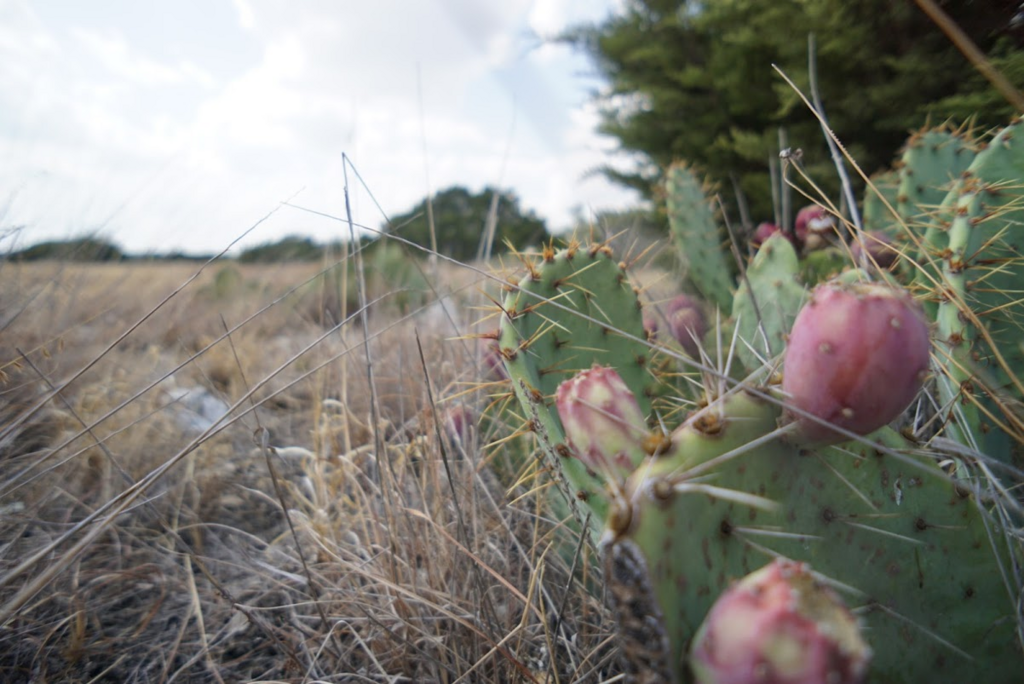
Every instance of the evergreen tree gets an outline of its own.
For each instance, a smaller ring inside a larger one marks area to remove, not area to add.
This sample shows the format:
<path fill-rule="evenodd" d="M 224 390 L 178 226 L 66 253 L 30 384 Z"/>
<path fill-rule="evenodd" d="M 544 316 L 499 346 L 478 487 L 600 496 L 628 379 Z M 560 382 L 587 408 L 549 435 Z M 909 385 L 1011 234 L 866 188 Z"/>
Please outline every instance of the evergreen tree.
<path fill-rule="evenodd" d="M 778 129 L 785 128 L 790 146 L 802 149 L 808 174 L 834 194 L 839 186 L 818 122 L 796 94 L 771 68 L 775 63 L 809 96 L 808 34 L 815 34 L 818 88 L 833 129 L 867 173 L 889 164 L 910 130 L 952 118 L 957 124 L 976 114 L 975 124 L 983 128 L 1005 124 L 1013 110 L 912 1 L 870 0 L 630 0 L 624 12 L 596 26 L 578 28 L 563 38 L 588 51 L 610 86 L 600 97 L 603 132 L 618 139 L 624 152 L 639 153 L 640 165 L 634 169 L 604 168 L 609 176 L 652 195 L 653 182 L 670 162 L 680 158 L 695 164 L 724 185 L 735 176 L 751 202 L 755 221 L 770 216 L 771 204 L 768 159 L 779 152 Z M 1020 31 L 1014 19 L 1019 3 L 1004 0 L 940 1 L 940 5 L 1017 86 L 1024 84 L 1024 55 Z M 723 197 L 733 197 L 728 184 Z"/>

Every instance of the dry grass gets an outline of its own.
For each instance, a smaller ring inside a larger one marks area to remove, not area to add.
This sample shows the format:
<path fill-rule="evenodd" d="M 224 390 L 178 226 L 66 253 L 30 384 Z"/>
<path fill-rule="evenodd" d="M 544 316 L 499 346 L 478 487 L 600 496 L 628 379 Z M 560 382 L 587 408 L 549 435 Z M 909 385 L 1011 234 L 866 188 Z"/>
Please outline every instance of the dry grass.
<path fill-rule="evenodd" d="M 538 462 L 516 441 L 485 447 L 517 426 L 500 425 L 499 412 L 460 435 L 444 428 L 446 408 L 461 404 L 475 416 L 503 390 L 481 382 L 478 346 L 461 339 L 439 307 L 403 313 L 383 279 L 366 319 L 323 303 L 345 301 L 313 283 L 282 299 L 282 294 L 313 276 L 320 266 L 210 266 L 164 305 L 161 301 L 195 274 L 196 264 L 3 264 L 0 269 L 0 680 L 6 682 L 233 682 L 250 680 L 300 682 L 539 682 L 616 681 L 618 671 L 610 616 L 593 584 L 592 552 L 550 510 L 530 474 Z M 477 272 L 447 266 L 436 285 L 451 294 L 458 333 L 480 332 L 480 290 L 492 287 Z M 114 344 L 135 323 L 155 310 L 150 318 Z"/>

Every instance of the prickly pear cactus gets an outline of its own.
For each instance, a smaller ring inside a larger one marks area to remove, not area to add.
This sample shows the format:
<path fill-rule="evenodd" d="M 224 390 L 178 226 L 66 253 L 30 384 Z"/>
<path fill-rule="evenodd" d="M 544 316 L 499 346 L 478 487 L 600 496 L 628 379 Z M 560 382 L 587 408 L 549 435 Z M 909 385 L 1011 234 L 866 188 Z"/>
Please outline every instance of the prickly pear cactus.
<path fill-rule="evenodd" d="M 696 299 L 682 293 L 663 305 L 668 331 L 671 336 L 680 346 L 687 355 L 693 358 L 699 358 L 700 342 L 707 332 L 707 322 L 702 303 Z"/>
<path fill-rule="evenodd" d="M 968 304 L 978 317 L 996 346 L 983 345 L 980 350 L 980 363 L 996 380 L 997 386 L 1010 388 L 1024 374 L 1024 350 L 1021 315 L 1024 311 L 1020 293 L 1024 284 L 1024 140 L 1019 137 L 1024 128 L 1018 123 L 1002 130 L 977 157 L 964 174 L 957 193 L 956 216 L 947 233 L 949 241 L 944 267 L 949 276 L 963 276 Z"/>
<path fill-rule="evenodd" d="M 681 682 L 706 675 L 690 645 L 715 602 L 736 581 L 779 558 L 813 567 L 814 586 L 827 587 L 851 607 L 874 659 L 865 681 L 883 684 L 949 681 L 1017 682 L 1024 667 L 1024 549 L 1012 483 L 999 483 L 971 448 L 993 456 L 1024 443 L 1024 421 L 1013 407 L 1023 397 L 1024 207 L 1024 146 L 1015 123 L 977 155 L 968 135 L 946 129 L 917 132 L 906 146 L 897 186 L 890 175 L 878 187 L 899 215 L 866 200 L 866 227 L 844 244 L 841 230 L 799 255 L 790 240 L 767 229 L 755 235 L 759 250 L 733 287 L 728 260 L 699 180 L 682 164 L 669 169 L 666 186 L 672 230 L 696 287 L 713 303 L 732 311 L 706 334 L 719 348 L 699 350 L 719 371 L 703 369 L 695 405 L 676 387 L 676 406 L 696 406 L 674 430 L 663 427 L 650 399 L 672 387 L 662 364 L 676 358 L 685 369 L 697 355 L 665 348 L 653 364 L 635 294 L 620 267 L 600 248 L 546 251 L 507 299 L 499 347 L 518 399 L 572 502 L 582 500 L 593 514 L 605 559 L 605 576 L 633 682 Z M 941 415 L 926 432 L 915 421 L 901 433 L 891 427 L 920 390 L 929 368 L 935 373 Z M 743 651 L 796 666 L 773 643 L 758 642 Z M 930 301 L 924 313 L 892 284 L 911 280 L 918 298 Z M 746 374 L 717 358 L 736 353 Z M 914 440 L 937 436 L 946 453 Z M 793 327 L 802 317 L 810 321 L 810 335 Z M 807 287 L 824 280 L 810 304 Z M 813 640 L 801 643 L 818 650 L 829 644 Z M 850 683 L 864 674 L 853 668 Z"/>
<path fill-rule="evenodd" d="M 682 677 L 684 650 L 717 597 L 734 581 L 778 556 L 810 563 L 822 582 L 837 589 L 866 624 L 865 633 L 875 654 L 871 682 L 964 681 L 982 665 L 990 681 L 1013 681 L 1023 664 L 1015 634 L 1017 587 L 1001 581 L 1011 566 L 1012 550 L 969 483 L 952 480 L 931 457 L 916 455 L 898 435 L 887 430 L 875 435 L 893 451 L 853 443 L 812 451 L 785 442 L 776 427 L 782 413 L 775 404 L 740 390 L 694 415 L 671 435 L 671 448 L 638 468 L 615 503 L 606 537 L 608 546 L 626 542 L 642 550 L 652 591 L 662 612 L 676 678 Z"/>
<path fill-rule="evenodd" d="M 941 213 L 940 208 L 955 181 L 974 159 L 975 143 L 965 134 L 943 128 L 916 131 L 907 141 L 899 165 L 899 179 L 897 207 L 903 226 L 913 235 L 920 236 L 925 251 L 918 254 L 919 272 L 918 282 L 926 286 L 937 277 L 937 269 L 926 253 L 940 248 L 943 238 L 938 229 L 937 218 Z M 934 307 L 929 305 L 929 314 L 934 315 Z"/>
<path fill-rule="evenodd" d="M 830 280 L 839 275 L 842 271 L 850 266 L 851 259 L 845 248 L 828 247 L 830 248 L 813 251 L 805 255 L 800 261 L 799 279 L 805 286 L 811 286 Z"/>
<path fill-rule="evenodd" d="M 650 411 L 650 399 L 656 392 L 657 382 L 648 369 L 651 350 L 645 343 L 641 307 L 622 266 L 613 260 L 607 247 L 583 247 L 574 242 L 559 252 L 547 247 L 536 261 L 528 263 L 528 273 L 504 300 L 498 349 L 526 420 L 534 432 L 579 520 L 585 520 L 587 510 L 593 511 L 592 523 L 599 526 L 607 514 L 607 499 L 604 481 L 595 470 L 575 456 L 567 443 L 559 416 L 550 409 L 558 384 L 596 363 L 615 366 L 625 385 L 636 397 L 639 411 L 645 418 Z M 581 510 L 574 502 L 584 503 Z"/>
<path fill-rule="evenodd" d="M 665 186 L 669 225 L 679 253 L 686 265 L 688 276 L 702 296 L 725 311 L 730 310 L 732 305 L 732 282 L 730 265 L 722 248 L 722 237 L 703 184 L 689 167 L 677 163 L 667 170 Z"/>
<path fill-rule="evenodd" d="M 887 232 L 871 230 L 873 231 L 863 231 L 855 236 L 850 255 L 854 263 L 863 268 L 874 268 L 890 270 L 897 264 L 900 256 L 899 248 Z"/>
<path fill-rule="evenodd" d="M 975 193 L 961 199 L 961 186 L 957 184 L 943 205 L 943 214 L 955 216 L 945 237 L 950 250 L 949 258 L 941 262 L 940 281 L 945 292 L 936 309 L 936 320 L 938 348 L 937 363 L 940 370 L 936 382 L 940 402 L 948 413 L 947 433 L 957 441 L 973 448 L 979 448 L 982 436 L 976 428 L 981 424 L 978 407 L 968 399 L 964 401 L 960 393 L 970 389 L 974 365 L 971 352 L 976 336 L 976 330 L 962 310 L 969 309 L 966 297 L 966 274 L 961 266 L 971 228 L 980 218 L 980 204 Z"/>
<path fill-rule="evenodd" d="M 938 304 L 936 315 L 939 331 L 940 396 L 957 439 L 973 448 L 981 448 L 997 457 L 1008 453 L 1007 433 L 1019 444 L 1024 436 L 1018 412 L 1003 397 L 1024 398 L 1024 349 L 1022 329 L 1024 271 L 1024 141 L 1019 139 L 1021 126 L 1019 122 L 1005 128 L 976 157 L 944 200 L 941 211 L 929 228 L 929 255 L 937 261 L 941 269 L 930 285 Z M 988 409 L 979 411 L 978 402 L 988 403 Z M 990 415 L 983 421 L 978 414 Z"/>
<path fill-rule="evenodd" d="M 921 225 L 936 212 L 953 183 L 970 164 L 974 157 L 974 144 L 964 134 L 943 128 L 915 132 L 907 142 L 900 164 L 897 197 L 897 208 L 903 221 L 910 226 Z"/>
<path fill-rule="evenodd" d="M 870 441 L 812 448 L 823 440 L 801 428 L 798 419 L 786 412 L 787 396 L 763 384 L 741 385 L 717 397 L 665 437 L 644 436 L 629 399 L 607 369 L 591 368 L 569 384 L 588 386 L 586 404 L 602 409 L 581 421 L 565 404 L 570 392 L 558 392 L 565 443 L 587 445 L 576 453 L 598 451 L 594 474 L 610 500 L 602 540 L 610 588 L 637 680 L 685 681 L 687 646 L 718 596 L 736 580 L 779 556 L 810 564 L 821 582 L 836 589 L 864 621 L 866 636 L 875 655 L 870 682 L 921 682 L 967 678 L 981 662 L 992 681 L 1012 681 L 1024 663 L 1016 635 L 1020 545 L 989 512 L 990 500 L 966 463 L 953 478 L 939 465 L 940 457 L 920 450 L 887 427 L 873 434 Z M 852 388 L 861 377 L 876 375 L 871 355 L 857 354 L 853 330 L 850 348 L 837 347 L 837 365 Z M 911 321 L 890 322 L 895 316 L 883 297 L 880 319 L 900 334 L 915 332 Z M 864 398 L 866 405 L 880 405 L 897 392 L 883 380 L 871 385 L 877 396 Z M 873 422 L 881 424 L 897 417 L 909 395 L 905 393 Z M 909 341 L 894 338 L 875 351 L 884 354 Z M 867 315 L 839 307 L 835 316 L 863 318 Z M 599 434 L 608 434 L 608 453 L 601 457 Z M 621 445 L 631 433 L 637 440 L 631 449 Z M 882 363 L 886 381 L 897 371 Z M 607 382 L 605 393 L 590 385 Z M 792 373 L 821 373 L 792 367 Z M 920 384 L 919 368 L 910 380 Z"/>
<path fill-rule="evenodd" d="M 862 215 L 863 227 L 864 231 L 881 231 L 892 235 L 899 234 L 895 227 L 896 220 L 890 208 L 896 209 L 898 205 L 899 189 L 899 173 L 893 169 L 872 176 L 871 180 L 876 191 L 866 188 L 864 197 Z"/>
<path fill-rule="evenodd" d="M 750 371 L 760 368 L 785 349 L 785 337 L 808 294 L 806 290 L 798 281 L 800 265 L 792 244 L 782 234 L 774 234 L 759 249 L 736 293 L 732 313 L 737 322 L 739 343 L 736 352 L 744 365 Z"/>

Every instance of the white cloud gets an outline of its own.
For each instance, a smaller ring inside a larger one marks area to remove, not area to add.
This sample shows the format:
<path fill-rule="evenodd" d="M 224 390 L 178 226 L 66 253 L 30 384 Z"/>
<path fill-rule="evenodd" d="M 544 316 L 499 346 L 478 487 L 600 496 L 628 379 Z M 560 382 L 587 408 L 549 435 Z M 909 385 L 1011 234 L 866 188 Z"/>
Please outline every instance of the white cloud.
<path fill-rule="evenodd" d="M 0 2 L 0 83 L 13 94 L 24 98 L 31 87 L 35 74 L 35 66 L 41 64 L 51 64 L 61 56 L 60 46 L 53 36 L 48 32 L 28 6 L 18 2 Z"/>
<path fill-rule="evenodd" d="M 156 87 L 186 83 L 193 83 L 212 89 L 216 84 L 212 76 L 207 72 L 193 63 L 185 61 L 173 66 L 160 63 L 132 50 L 122 34 L 115 29 L 97 30 L 74 28 L 71 33 L 85 48 L 94 57 L 113 75 L 132 81 L 145 87 Z"/>
<path fill-rule="evenodd" d="M 252 30 L 255 26 L 255 16 L 252 7 L 247 0 L 232 0 L 233 5 L 237 13 L 240 27 L 245 30 Z"/>
<path fill-rule="evenodd" d="M 604 18 L 614 9 L 618 9 L 625 5 L 625 0 L 612 0 L 602 3 L 596 3 L 590 0 L 534 0 L 531 5 L 528 17 L 529 26 L 540 36 L 544 38 L 554 37 L 568 27 L 580 24 L 597 21 Z"/>
<path fill-rule="evenodd" d="M 433 190 L 459 183 L 477 189 L 496 182 L 515 189 L 525 207 L 536 209 L 554 229 L 569 222 L 573 207 L 623 206 L 633 195 L 600 179 L 581 181 L 582 174 L 605 159 L 609 143 L 594 136 L 596 115 L 574 73 L 580 62 L 557 56 L 538 62 L 531 33 L 582 17 L 578 3 L 516 0 L 498 4 L 466 0 L 383 0 L 345 4 L 321 0 L 286 5 L 272 0 L 233 0 L 233 13 L 202 30 L 210 37 L 197 47 L 195 35 L 163 34 L 163 43 L 140 41 L 138 26 L 113 24 L 92 26 L 43 22 L 24 1 L 5 8 L 17 30 L 6 29 L 0 13 L 0 147 L 10 162 L 0 168 L 0 187 L 20 188 L 0 224 L 26 223 L 32 240 L 100 226 L 129 249 L 219 249 L 283 199 L 304 186 L 298 202 L 326 212 L 341 213 L 341 152 L 347 152 L 388 213 L 404 212 L 425 194 L 424 146 Z M 338 225 L 293 211 L 282 211 L 251 240 L 273 239 L 283 232 L 307 232 L 321 239 L 338 234 Z M 381 221 L 365 193 L 353 192 L 360 220 L 376 227 Z M 228 68 L 218 56 L 253 55 Z"/>
<path fill-rule="evenodd" d="M 41 53 L 55 53 L 59 51 L 56 41 L 45 30 L 36 16 L 27 5 L 19 2 L 5 2 L 0 5 L 0 51 L 7 51 L 16 49 L 37 57 Z"/>
<path fill-rule="evenodd" d="M 567 4 L 572 0 L 538 0 L 532 4 L 528 17 L 529 26 L 539 35 L 543 37 L 549 37 L 561 30 L 569 23 L 567 15 Z"/>

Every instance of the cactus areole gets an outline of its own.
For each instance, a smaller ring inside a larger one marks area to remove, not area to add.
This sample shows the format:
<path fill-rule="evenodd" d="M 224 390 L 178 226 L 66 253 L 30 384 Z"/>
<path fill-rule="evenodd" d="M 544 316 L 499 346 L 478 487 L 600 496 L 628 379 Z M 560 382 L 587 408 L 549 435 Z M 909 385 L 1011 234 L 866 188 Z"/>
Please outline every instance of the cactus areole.
<path fill-rule="evenodd" d="M 698 684 L 856 684 L 864 680 L 871 653 L 861 634 L 856 620 L 834 592 L 817 581 L 804 564 L 779 559 L 735 584 L 717 600 L 694 639 L 691 655 L 691 665 Z"/>
<path fill-rule="evenodd" d="M 870 283 L 840 284 L 832 282 L 818 287 L 796 318 L 789 339 L 785 357 L 782 388 L 791 406 L 860 435 L 865 435 L 893 421 L 909 405 L 920 389 L 928 368 L 930 348 L 928 326 L 919 308 L 906 292 L 883 285 Z M 797 424 L 794 436 L 799 443 L 823 445 L 847 440 L 841 434 L 794 411 L 788 413 Z"/>

